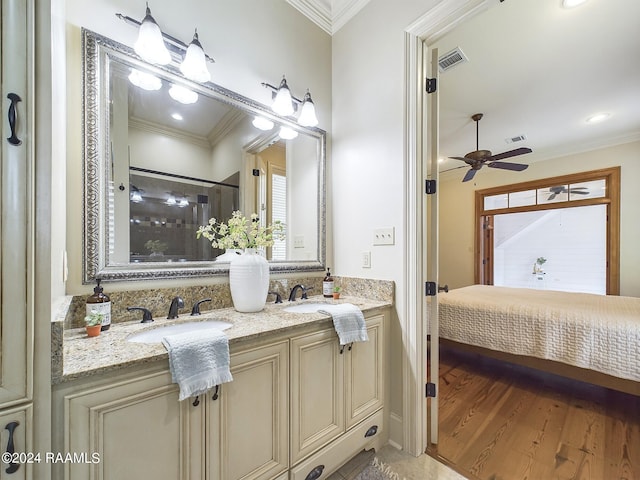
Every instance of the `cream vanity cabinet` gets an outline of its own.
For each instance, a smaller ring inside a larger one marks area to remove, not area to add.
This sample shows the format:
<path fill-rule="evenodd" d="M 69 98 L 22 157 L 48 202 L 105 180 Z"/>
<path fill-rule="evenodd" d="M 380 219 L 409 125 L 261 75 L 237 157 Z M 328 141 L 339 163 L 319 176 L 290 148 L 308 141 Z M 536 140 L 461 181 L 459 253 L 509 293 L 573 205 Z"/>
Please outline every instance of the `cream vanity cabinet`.
<path fill-rule="evenodd" d="M 0 0 L 0 38 L 2 121 L 0 125 L 0 294 L 2 301 L 0 312 L 0 449 L 2 453 L 34 453 L 32 440 L 33 426 L 32 418 L 33 404 L 33 302 L 29 291 L 33 266 L 30 262 L 33 246 L 32 222 L 33 194 L 31 178 L 33 174 L 32 128 L 33 120 L 26 114 L 33 109 L 29 82 L 32 59 L 27 40 L 30 34 L 26 0 Z M 0 479 L 32 479 L 33 465 L 22 461 L 15 464 L 0 463 Z"/>
<path fill-rule="evenodd" d="M 277 342 L 231 353 L 231 370 L 234 380 L 196 399 L 178 401 L 179 391 L 166 370 L 136 375 L 120 381 L 103 382 L 85 389 L 82 384 L 62 385 L 58 395 L 64 405 L 64 446 L 59 451 L 86 455 L 86 461 L 64 464 L 64 478 L 74 480 L 137 480 L 143 478 L 174 480 L 207 480 L 272 479 L 288 471 L 288 340 Z"/>
<path fill-rule="evenodd" d="M 358 342 L 342 349 L 333 328 L 291 338 L 291 460 L 292 466 L 291 479 L 299 480 L 324 478 L 369 443 L 382 431 L 384 418 L 382 411 L 385 393 L 385 314 L 374 314 L 366 318 L 369 342 Z"/>

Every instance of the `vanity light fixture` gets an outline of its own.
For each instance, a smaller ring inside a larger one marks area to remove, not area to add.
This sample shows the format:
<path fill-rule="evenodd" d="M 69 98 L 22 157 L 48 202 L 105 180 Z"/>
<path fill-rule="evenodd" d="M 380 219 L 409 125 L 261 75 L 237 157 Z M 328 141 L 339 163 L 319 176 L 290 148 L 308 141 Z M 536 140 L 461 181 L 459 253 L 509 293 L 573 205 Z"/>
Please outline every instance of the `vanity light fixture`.
<path fill-rule="evenodd" d="M 173 84 L 169 90 L 169 95 L 175 100 L 183 104 L 192 104 L 197 102 L 198 98 L 198 94 L 195 92 L 185 87 L 178 85 Z"/>
<path fill-rule="evenodd" d="M 165 204 L 172 206 L 176 205 L 177 204 L 175 196 L 173 194 L 169 193 L 169 195 L 166 201 L 165 200 Z"/>
<path fill-rule="evenodd" d="M 270 120 L 266 119 L 265 117 L 259 116 L 255 116 L 253 121 L 252 122 L 253 126 L 261 130 L 266 131 L 273 129 L 274 125 L 274 123 Z"/>
<path fill-rule="evenodd" d="M 289 127 L 283 126 L 280 129 L 279 134 L 280 138 L 287 140 L 293 139 L 297 137 L 298 136 L 298 132 Z"/>
<path fill-rule="evenodd" d="M 211 77 L 206 64 L 205 55 L 204 51 L 198 37 L 197 30 L 196 28 L 192 41 L 188 47 L 183 61 L 180 66 L 180 70 L 185 76 L 187 78 L 194 81 L 204 83 L 209 81 Z"/>
<path fill-rule="evenodd" d="M 162 81 L 157 77 L 155 75 L 132 68 L 129 76 L 128 77 L 129 81 L 134 85 L 144 90 L 151 91 L 159 90 L 162 86 Z"/>
<path fill-rule="evenodd" d="M 189 206 L 189 202 L 186 196 L 179 200 L 178 205 L 181 209 L 182 208 Z"/>
<path fill-rule="evenodd" d="M 298 119 L 298 123 L 303 126 L 313 127 L 318 125 L 318 121 L 315 110 L 315 106 L 312 100 L 308 88 L 305 94 L 303 100 L 301 100 L 292 95 L 289 88 L 284 75 L 278 87 L 262 82 L 263 86 L 272 90 L 272 94 L 273 102 L 271 107 L 274 112 L 282 116 L 288 116 L 292 115 L 296 112 L 298 105 L 301 105 L 300 114 Z"/>
<path fill-rule="evenodd" d="M 150 63 L 155 64 L 165 65 L 171 62 L 171 56 L 164 42 L 162 32 L 156 21 L 151 15 L 150 9 L 147 2 L 146 9 L 146 14 L 140 25 L 137 41 L 134 46 L 135 52 L 144 60 Z"/>
<path fill-rule="evenodd" d="M 318 125 L 318 121 L 315 110 L 315 107 L 310 94 L 309 90 L 307 88 L 303 101 L 299 118 L 298 119 L 298 123 L 303 126 L 314 127 Z"/>
<path fill-rule="evenodd" d="M 130 196 L 130 201 L 134 203 L 140 203 L 144 200 L 141 194 L 142 191 L 134 185 L 131 185 L 130 188 L 131 193 Z"/>
<path fill-rule="evenodd" d="M 199 40 L 196 29 L 192 42 L 188 45 L 172 36 L 162 32 L 150 13 L 150 10 L 147 3 L 146 15 L 142 23 L 128 16 L 119 13 L 115 15 L 120 19 L 133 26 L 139 28 L 139 36 L 134 48 L 135 52 L 144 60 L 150 63 L 165 65 L 170 63 L 173 57 L 180 66 L 180 70 L 187 79 L 203 83 L 210 80 L 210 74 L 205 62 L 215 63 L 214 59 L 205 53 Z"/>
<path fill-rule="evenodd" d="M 182 115 L 176 112 L 176 113 L 171 114 L 171 117 L 176 120 L 178 121 L 182 121 L 183 119 Z"/>

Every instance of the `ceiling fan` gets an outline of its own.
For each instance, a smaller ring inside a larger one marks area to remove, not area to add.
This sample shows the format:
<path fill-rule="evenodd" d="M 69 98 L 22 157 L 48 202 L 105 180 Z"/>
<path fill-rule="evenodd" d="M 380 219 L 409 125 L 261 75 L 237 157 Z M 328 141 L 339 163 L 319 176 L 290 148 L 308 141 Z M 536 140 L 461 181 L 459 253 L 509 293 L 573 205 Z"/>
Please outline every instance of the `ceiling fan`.
<path fill-rule="evenodd" d="M 523 147 L 494 155 L 488 150 L 479 150 L 478 144 L 479 134 L 479 121 L 483 118 L 483 113 L 478 113 L 471 116 L 472 120 L 476 122 L 476 151 L 470 152 L 463 157 L 450 157 L 450 158 L 463 161 L 468 164 L 471 168 L 466 174 L 462 181 L 466 182 L 471 180 L 479 169 L 486 164 L 490 167 L 494 168 L 498 168 L 515 171 L 521 171 L 526 169 L 529 165 L 498 161 L 503 159 L 524 154 L 531 153 L 532 149 Z"/>
<path fill-rule="evenodd" d="M 587 195 L 590 193 L 587 187 L 570 187 L 568 190 L 565 185 L 560 186 L 555 186 L 549 187 L 550 194 L 547 200 L 549 201 L 554 199 L 557 195 L 565 193 Z"/>

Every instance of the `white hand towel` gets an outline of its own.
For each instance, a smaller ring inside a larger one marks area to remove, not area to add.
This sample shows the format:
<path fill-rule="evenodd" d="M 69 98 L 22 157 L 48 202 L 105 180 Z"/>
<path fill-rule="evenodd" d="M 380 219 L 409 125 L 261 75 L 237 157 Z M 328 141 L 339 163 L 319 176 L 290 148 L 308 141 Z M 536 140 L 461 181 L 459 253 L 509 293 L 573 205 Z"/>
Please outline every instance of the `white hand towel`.
<path fill-rule="evenodd" d="M 170 368 L 173 382 L 178 384 L 180 388 L 179 400 L 204 393 L 211 388 L 222 383 L 229 382 L 233 380 L 230 370 L 230 362 L 228 340 L 223 332 L 213 329 L 197 330 L 163 337 L 162 342 L 168 351 Z"/>
<path fill-rule="evenodd" d="M 361 310 L 353 304 L 347 303 L 341 304 L 328 304 L 318 312 L 327 314 L 332 316 L 335 329 L 339 337 L 341 345 L 345 345 L 353 342 L 368 341 L 368 336 L 364 316 Z"/>

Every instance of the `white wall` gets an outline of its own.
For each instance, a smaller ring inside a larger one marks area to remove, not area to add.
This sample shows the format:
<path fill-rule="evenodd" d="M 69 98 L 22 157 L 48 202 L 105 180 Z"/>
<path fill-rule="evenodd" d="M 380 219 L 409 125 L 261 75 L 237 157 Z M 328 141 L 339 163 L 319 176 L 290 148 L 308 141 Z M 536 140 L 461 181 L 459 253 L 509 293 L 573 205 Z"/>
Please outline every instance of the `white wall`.
<path fill-rule="evenodd" d="M 151 5 L 153 16 L 165 32 L 188 43 L 196 26 L 202 46 L 217 62 L 210 66 L 213 82 L 264 104 L 271 104 L 271 92 L 260 85 L 262 81 L 276 85 L 283 74 L 287 75 L 288 83 L 294 95 L 301 97 L 307 87 L 313 94 L 321 129 L 331 131 L 331 37 L 283 0 L 219 0 L 215 2 L 200 0 L 186 0 L 179 2 L 156 2 Z M 140 20 L 144 14 L 144 2 L 133 4 L 127 0 L 66 0 L 67 33 L 67 180 L 66 218 L 70 274 L 66 289 L 68 294 L 86 293 L 91 290 L 81 282 L 82 230 L 81 226 L 82 210 L 81 67 L 80 26 L 130 46 L 135 42 L 137 30 L 117 18 L 114 14 L 121 13 Z M 149 282 L 123 282 L 109 285 L 109 291 L 150 288 Z M 183 280 L 167 282 L 153 281 L 153 287 L 200 284 L 203 280 Z M 60 219 L 64 225 L 63 207 L 54 224 Z M 223 281 L 224 277 L 206 281 L 212 282 Z"/>
<path fill-rule="evenodd" d="M 473 182 L 461 183 L 465 169 L 451 171 L 441 176 L 440 195 L 440 279 L 452 288 L 474 284 L 474 194 L 475 190 L 580 172 L 621 165 L 620 272 L 620 295 L 640 297 L 640 251 L 637 247 L 640 231 L 640 189 L 637 184 L 640 177 L 640 141 L 616 146 L 533 163 L 523 172 L 496 171 L 499 169 L 483 169 L 474 178 Z"/>

